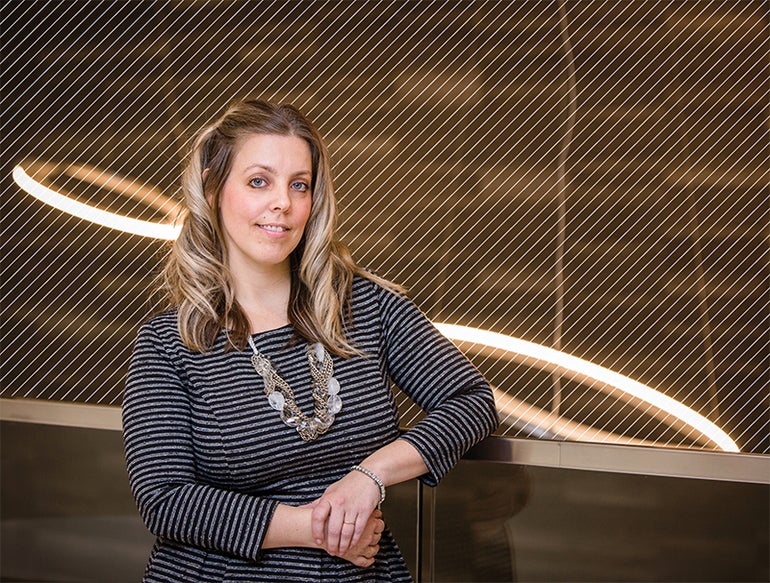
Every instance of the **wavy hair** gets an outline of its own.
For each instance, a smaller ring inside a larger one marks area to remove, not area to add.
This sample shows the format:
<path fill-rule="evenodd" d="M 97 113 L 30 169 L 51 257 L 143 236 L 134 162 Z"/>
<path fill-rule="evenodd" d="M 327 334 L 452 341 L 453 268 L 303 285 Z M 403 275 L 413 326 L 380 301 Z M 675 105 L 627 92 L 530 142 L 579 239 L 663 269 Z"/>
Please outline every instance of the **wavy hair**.
<path fill-rule="evenodd" d="M 309 144 L 312 161 L 312 208 L 302 239 L 290 256 L 291 284 L 288 318 L 297 336 L 309 342 L 319 342 L 337 356 L 348 357 L 359 353 L 348 341 L 345 331 L 352 323 L 350 305 L 353 277 L 357 275 L 373 280 L 394 291 L 403 291 L 400 287 L 361 268 L 354 262 L 348 249 L 336 236 L 337 213 L 328 152 L 324 141 L 312 123 L 295 107 L 287 104 L 277 105 L 259 100 L 243 100 L 235 103 L 216 121 L 199 132 L 194 140 L 182 178 L 186 212 L 179 237 L 174 243 L 162 274 L 162 285 L 171 304 L 177 307 L 179 333 L 185 345 L 193 351 L 204 352 L 211 349 L 219 332 L 226 329 L 231 347 L 244 349 L 250 332 L 248 319 L 237 301 L 227 262 L 227 254 L 219 210 L 221 192 L 230 171 L 235 152 L 243 140 L 254 134 L 272 134 L 301 137 Z"/>

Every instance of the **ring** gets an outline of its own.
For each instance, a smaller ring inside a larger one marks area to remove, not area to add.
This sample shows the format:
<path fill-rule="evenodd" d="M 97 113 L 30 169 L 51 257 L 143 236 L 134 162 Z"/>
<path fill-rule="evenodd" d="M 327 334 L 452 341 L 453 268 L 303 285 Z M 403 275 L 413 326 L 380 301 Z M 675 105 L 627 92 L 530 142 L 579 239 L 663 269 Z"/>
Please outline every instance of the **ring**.
<path fill-rule="evenodd" d="M 354 525 L 355 525 L 355 521 L 349 522 L 351 521 L 343 521 L 343 524 Z"/>

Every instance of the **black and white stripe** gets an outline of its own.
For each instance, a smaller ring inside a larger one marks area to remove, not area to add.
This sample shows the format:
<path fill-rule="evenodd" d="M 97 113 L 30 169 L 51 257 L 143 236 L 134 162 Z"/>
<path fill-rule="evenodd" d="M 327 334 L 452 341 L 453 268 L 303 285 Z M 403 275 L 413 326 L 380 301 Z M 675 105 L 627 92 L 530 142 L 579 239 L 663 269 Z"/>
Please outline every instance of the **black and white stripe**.
<path fill-rule="evenodd" d="M 392 535 L 385 531 L 375 566 L 364 570 L 314 549 L 260 549 L 275 506 L 280 502 L 295 505 L 310 502 L 372 452 L 399 437 L 396 406 L 391 388 L 391 380 L 429 414 L 402 436 L 420 451 L 430 472 L 421 479 L 434 486 L 468 448 L 490 433 L 498 423 L 491 391 L 481 375 L 408 299 L 387 291 L 368 280 L 356 279 L 353 290 L 354 323 L 349 337 L 365 356 L 347 360 L 334 358 L 334 373 L 342 387 L 343 407 L 329 432 L 307 443 L 267 404 L 261 378 L 252 368 L 249 351 L 225 351 L 224 334 L 220 334 L 212 351 L 194 354 L 181 343 L 173 310 L 157 315 L 139 331 L 130 367 L 123 406 L 124 432 L 128 470 L 132 490 L 147 527 L 158 537 L 144 581 L 409 581 L 409 575 Z M 297 403 L 303 411 L 312 411 L 311 379 L 303 342 L 291 345 L 292 329 L 288 326 L 254 335 L 256 345 L 294 390 Z"/>

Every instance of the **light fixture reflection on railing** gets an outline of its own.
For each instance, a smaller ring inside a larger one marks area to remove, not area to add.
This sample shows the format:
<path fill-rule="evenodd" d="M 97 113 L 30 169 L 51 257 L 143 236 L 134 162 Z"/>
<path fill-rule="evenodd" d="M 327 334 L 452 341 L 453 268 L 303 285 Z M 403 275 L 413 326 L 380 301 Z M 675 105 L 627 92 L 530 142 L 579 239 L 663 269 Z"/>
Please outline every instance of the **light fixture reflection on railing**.
<path fill-rule="evenodd" d="M 623 401 L 638 407 L 644 403 L 648 406 L 645 411 L 680 432 L 697 432 L 695 440 L 706 445 L 714 444 L 724 451 L 736 452 L 740 451 L 736 443 L 719 427 L 686 405 L 646 385 L 590 361 L 535 343 L 486 330 L 464 326 L 442 323 L 436 323 L 437 328 L 448 338 L 456 342 L 462 348 L 467 348 L 481 354 L 501 357 L 550 372 L 557 372 L 569 378 L 589 384 Z M 585 426 L 570 429 L 571 438 L 585 439 L 586 435 L 574 435 L 575 430 L 584 431 Z M 520 414 L 525 410 L 520 406 L 515 406 L 516 413 Z M 559 417 L 551 416 L 551 421 L 556 421 Z"/>
<path fill-rule="evenodd" d="M 158 222 L 142 220 L 104 210 L 77 200 L 65 194 L 56 191 L 29 175 L 21 165 L 16 165 L 13 171 L 13 179 L 23 190 L 45 203 L 61 211 L 97 224 L 129 233 L 158 239 L 171 240 L 176 239 L 181 227 L 174 223 L 178 206 L 174 201 L 152 189 L 135 184 L 131 181 L 95 168 L 81 165 L 62 166 L 62 172 L 80 180 L 90 183 L 98 187 L 116 191 L 163 212 L 167 218 L 167 222 Z M 59 167 L 46 162 L 38 165 L 45 170 L 45 175 Z"/>
<path fill-rule="evenodd" d="M 558 413 L 544 410 L 526 401 L 517 398 L 496 387 L 492 387 L 497 409 L 501 416 L 501 427 L 509 428 L 533 438 L 591 442 L 609 444 L 660 447 L 660 442 L 635 438 L 597 428 L 574 421 Z"/>

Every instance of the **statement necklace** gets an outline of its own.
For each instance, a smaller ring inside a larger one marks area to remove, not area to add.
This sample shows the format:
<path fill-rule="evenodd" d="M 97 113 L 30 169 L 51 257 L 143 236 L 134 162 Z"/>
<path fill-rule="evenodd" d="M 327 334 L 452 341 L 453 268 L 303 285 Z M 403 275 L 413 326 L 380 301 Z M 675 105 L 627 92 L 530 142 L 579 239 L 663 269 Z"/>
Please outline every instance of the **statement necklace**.
<path fill-rule="evenodd" d="M 342 401 L 339 395 L 340 384 L 333 376 L 333 365 L 331 357 L 322 344 L 318 343 L 307 346 L 306 351 L 312 378 L 314 408 L 312 417 L 304 414 L 296 404 L 293 391 L 286 381 L 278 375 L 268 358 L 259 352 L 250 336 L 248 341 L 253 353 L 251 361 L 256 371 L 264 380 L 264 391 L 271 407 L 278 411 L 283 422 L 290 427 L 296 428 L 301 438 L 306 441 L 314 440 L 330 428 L 336 415 L 342 409 Z"/>

